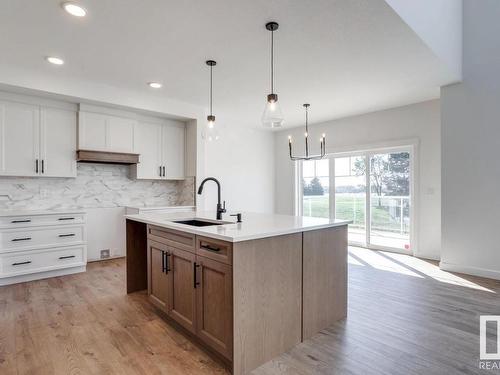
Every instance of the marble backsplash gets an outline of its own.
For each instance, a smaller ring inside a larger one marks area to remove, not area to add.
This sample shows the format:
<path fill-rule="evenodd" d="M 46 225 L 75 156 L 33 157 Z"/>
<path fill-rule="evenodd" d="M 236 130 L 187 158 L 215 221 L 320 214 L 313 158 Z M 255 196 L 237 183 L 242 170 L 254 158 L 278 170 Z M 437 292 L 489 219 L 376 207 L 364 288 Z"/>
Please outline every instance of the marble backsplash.
<path fill-rule="evenodd" d="M 79 163 L 77 167 L 77 178 L 62 178 L 0 177 L 0 210 L 19 209 L 34 209 L 103 208 L 130 206 L 161 206 L 194 205 L 194 178 L 188 178 L 182 181 L 160 181 L 138 180 L 129 178 L 129 167 L 121 165 Z"/>

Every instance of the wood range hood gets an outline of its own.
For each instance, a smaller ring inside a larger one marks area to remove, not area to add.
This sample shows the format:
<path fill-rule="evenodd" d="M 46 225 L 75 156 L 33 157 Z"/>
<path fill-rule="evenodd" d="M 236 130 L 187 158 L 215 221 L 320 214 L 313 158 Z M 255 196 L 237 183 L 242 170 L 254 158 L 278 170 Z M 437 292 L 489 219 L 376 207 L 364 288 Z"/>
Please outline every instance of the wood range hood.
<path fill-rule="evenodd" d="M 80 149 L 76 151 L 76 158 L 77 162 L 101 163 L 110 164 L 119 164 L 130 165 L 139 163 L 139 154 L 104 151 L 88 150 Z"/>

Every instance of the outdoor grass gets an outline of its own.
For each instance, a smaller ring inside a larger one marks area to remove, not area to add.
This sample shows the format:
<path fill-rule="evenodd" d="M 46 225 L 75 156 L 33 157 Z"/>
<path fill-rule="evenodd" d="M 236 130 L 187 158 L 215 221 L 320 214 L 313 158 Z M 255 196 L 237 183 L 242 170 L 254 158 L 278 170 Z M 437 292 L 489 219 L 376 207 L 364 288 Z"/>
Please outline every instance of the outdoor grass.
<path fill-rule="evenodd" d="M 344 220 L 353 220 L 353 226 L 360 227 L 364 227 L 365 223 L 365 201 L 364 197 L 342 196 L 336 196 L 336 218 Z M 371 208 L 372 218 L 372 228 L 377 229 L 391 231 L 400 231 L 400 217 L 393 218 L 389 213 L 387 207 L 375 205 Z M 329 218 L 329 199 L 327 195 L 322 196 L 309 196 L 304 198 L 303 214 L 306 216 Z M 309 210 L 309 203 L 311 208 Z"/>

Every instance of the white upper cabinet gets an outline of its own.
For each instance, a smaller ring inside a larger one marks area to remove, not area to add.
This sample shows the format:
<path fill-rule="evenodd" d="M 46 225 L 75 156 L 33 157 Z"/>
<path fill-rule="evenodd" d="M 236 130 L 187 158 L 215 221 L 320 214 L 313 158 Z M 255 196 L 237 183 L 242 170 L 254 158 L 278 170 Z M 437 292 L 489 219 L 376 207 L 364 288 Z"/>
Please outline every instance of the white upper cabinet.
<path fill-rule="evenodd" d="M 73 111 L 51 108 L 41 108 L 41 128 L 40 157 L 43 163 L 43 170 L 39 171 L 45 176 L 50 177 L 76 177 L 76 161 L 75 157 L 76 145 L 76 113 Z"/>
<path fill-rule="evenodd" d="M 39 141 L 40 125 L 39 107 L 34 105 L 3 101 L 0 101 L 0 163 L 0 174 L 6 176 L 34 176 L 38 175 L 40 164 L 39 151 L 40 143 Z"/>
<path fill-rule="evenodd" d="M 135 153 L 141 154 L 139 157 L 140 163 L 134 167 L 136 179 L 185 179 L 185 124 L 178 121 L 156 119 L 158 121 L 140 121 L 136 124 L 135 133 Z"/>
<path fill-rule="evenodd" d="M 109 116 L 107 124 L 107 130 L 108 132 L 107 136 L 108 144 L 107 142 L 108 151 L 134 153 L 134 129 L 137 122 L 136 120 L 125 118 L 113 116 Z"/>
<path fill-rule="evenodd" d="M 163 179 L 163 173 L 162 164 L 163 160 L 162 149 L 162 131 L 163 125 L 156 123 L 141 121 L 137 123 L 135 131 L 135 153 L 139 153 L 139 164 L 135 167 L 136 177 L 138 179 Z"/>
<path fill-rule="evenodd" d="M 107 116 L 99 113 L 85 112 L 80 111 L 78 121 L 78 148 L 81 149 L 90 150 L 105 151 L 107 146 Z"/>
<path fill-rule="evenodd" d="M 87 150 L 117 152 L 130 153 L 134 153 L 134 130 L 137 120 L 108 114 L 85 111 L 80 111 L 78 125 L 78 149 Z"/>
<path fill-rule="evenodd" d="M 163 161 L 166 171 L 166 179 L 185 179 L 185 125 L 177 123 L 169 123 L 163 126 Z"/>
<path fill-rule="evenodd" d="M 7 176 L 76 177 L 76 161 L 75 157 L 76 145 L 76 113 L 72 111 L 36 105 L 1 100 L 0 105 L 0 175 Z"/>

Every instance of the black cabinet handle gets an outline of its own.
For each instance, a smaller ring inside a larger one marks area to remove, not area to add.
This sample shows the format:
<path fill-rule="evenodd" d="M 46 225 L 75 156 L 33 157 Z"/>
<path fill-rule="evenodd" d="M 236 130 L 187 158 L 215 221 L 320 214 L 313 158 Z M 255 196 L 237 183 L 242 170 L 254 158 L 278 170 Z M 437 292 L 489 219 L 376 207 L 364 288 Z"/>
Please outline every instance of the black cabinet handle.
<path fill-rule="evenodd" d="M 159 176 L 162 177 L 162 168 L 163 167 L 159 166 Z"/>
<path fill-rule="evenodd" d="M 30 219 L 26 219 L 24 220 L 14 220 L 10 222 L 12 223 L 28 223 L 32 221 Z"/>
<path fill-rule="evenodd" d="M 62 256 L 58 258 L 61 260 L 66 259 L 75 258 L 75 255 L 70 255 L 68 256 Z"/>
<path fill-rule="evenodd" d="M 31 261 L 23 261 L 25 262 L 20 262 L 12 263 L 12 266 L 24 265 L 32 263 Z"/>
<path fill-rule="evenodd" d="M 44 159 L 42 159 L 41 162 L 41 173 L 44 174 Z"/>
<path fill-rule="evenodd" d="M 65 217 L 61 218 L 58 218 L 59 222 L 60 221 L 75 220 L 75 218 L 73 217 Z"/>
<path fill-rule="evenodd" d="M 36 173 L 38 174 L 39 172 L 39 161 L 40 160 L 36 159 L 35 168 Z"/>
<path fill-rule="evenodd" d="M 164 165 L 163 167 L 163 177 L 167 176 L 166 175 L 166 169 Z"/>
<path fill-rule="evenodd" d="M 169 258 L 171 255 L 170 253 L 166 252 L 165 253 L 165 265 L 166 273 L 170 272 L 171 270 L 169 264 Z"/>
<path fill-rule="evenodd" d="M 59 237 L 72 237 L 76 235 L 73 233 L 69 233 L 71 234 L 61 234 L 57 236 Z"/>
<path fill-rule="evenodd" d="M 31 240 L 31 237 L 27 237 L 23 238 L 15 238 L 10 241 L 14 242 L 23 241 L 27 241 Z"/>
<path fill-rule="evenodd" d="M 217 252 L 218 252 L 222 249 L 215 247 L 213 247 L 209 245 L 201 245 L 200 248 L 210 251 Z"/>
<path fill-rule="evenodd" d="M 199 284 L 200 286 L 200 282 L 197 282 L 197 268 L 201 266 L 195 262 L 193 263 L 194 283 L 194 288 L 196 289 Z"/>

